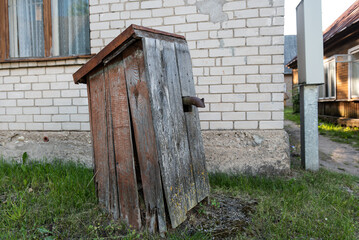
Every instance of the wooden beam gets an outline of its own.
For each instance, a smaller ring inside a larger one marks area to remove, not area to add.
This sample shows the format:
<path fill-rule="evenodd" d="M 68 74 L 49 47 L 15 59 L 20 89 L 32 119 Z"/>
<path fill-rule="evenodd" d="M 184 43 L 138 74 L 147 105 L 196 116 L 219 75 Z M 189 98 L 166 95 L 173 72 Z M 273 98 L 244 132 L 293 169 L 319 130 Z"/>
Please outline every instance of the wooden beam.
<path fill-rule="evenodd" d="M 8 0 L 0 0 L 0 61 L 2 61 L 8 58 L 9 56 L 9 29 L 8 10 Z"/>
<path fill-rule="evenodd" d="M 4 54 L 5 52 L 5 43 L 4 38 L 5 36 L 4 31 L 5 27 L 4 12 L 5 10 L 4 3 L 6 1 L 2 0 L 0 2 L 0 60 L 6 59 L 5 58 Z"/>
<path fill-rule="evenodd" d="M 0 57 L 0 63 L 4 63 L 21 62 L 35 62 L 52 61 L 69 60 L 82 59 L 87 58 L 91 58 L 95 55 L 93 54 L 91 55 L 85 55 L 71 56 L 57 57 L 53 57 L 35 58 L 18 58 L 8 59 L 2 60 Z"/>
<path fill-rule="evenodd" d="M 45 53 L 45 57 L 49 57 L 51 56 L 52 38 L 52 27 L 51 8 L 51 0 L 44 0 L 43 3 L 43 13 L 44 31 Z"/>

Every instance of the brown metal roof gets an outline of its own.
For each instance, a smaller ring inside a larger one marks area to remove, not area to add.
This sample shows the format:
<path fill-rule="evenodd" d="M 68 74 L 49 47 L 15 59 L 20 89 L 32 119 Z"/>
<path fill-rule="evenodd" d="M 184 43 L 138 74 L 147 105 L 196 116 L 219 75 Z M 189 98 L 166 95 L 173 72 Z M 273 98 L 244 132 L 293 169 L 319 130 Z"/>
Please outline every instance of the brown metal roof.
<path fill-rule="evenodd" d="M 328 46 L 327 42 L 328 43 L 331 40 L 336 41 L 334 37 L 338 36 L 342 33 L 347 29 L 353 26 L 354 24 L 359 23 L 359 0 L 357 0 L 339 17 L 323 32 L 323 40 L 324 46 Z M 291 68 L 296 68 L 297 66 L 297 56 L 292 59 L 292 60 L 288 62 L 286 66 L 287 66 Z M 349 33 L 344 33 L 346 34 L 350 33 L 348 32 Z"/>
<path fill-rule="evenodd" d="M 297 56 L 296 56 L 286 64 L 286 67 L 293 69 L 296 69 L 297 67 Z"/>
<path fill-rule="evenodd" d="M 359 0 L 358 0 L 352 4 L 342 15 L 333 22 L 331 26 L 330 26 L 324 31 L 323 35 L 323 39 L 324 43 L 333 37 L 337 34 L 343 31 L 352 25 L 358 22 L 359 20 Z"/>

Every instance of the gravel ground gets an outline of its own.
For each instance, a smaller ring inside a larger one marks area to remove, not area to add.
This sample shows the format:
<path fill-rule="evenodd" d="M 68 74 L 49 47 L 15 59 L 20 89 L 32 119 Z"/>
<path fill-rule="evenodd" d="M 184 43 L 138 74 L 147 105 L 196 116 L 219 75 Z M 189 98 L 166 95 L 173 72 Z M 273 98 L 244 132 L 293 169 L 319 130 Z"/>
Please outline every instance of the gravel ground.
<path fill-rule="evenodd" d="M 319 146 L 320 166 L 328 169 L 334 171 L 359 176 L 359 151 L 347 144 L 332 141 L 326 136 L 319 135 Z M 291 121 L 285 120 L 285 129 L 290 137 L 290 141 L 292 150 L 292 155 L 296 156 L 300 156 L 300 126 Z"/>

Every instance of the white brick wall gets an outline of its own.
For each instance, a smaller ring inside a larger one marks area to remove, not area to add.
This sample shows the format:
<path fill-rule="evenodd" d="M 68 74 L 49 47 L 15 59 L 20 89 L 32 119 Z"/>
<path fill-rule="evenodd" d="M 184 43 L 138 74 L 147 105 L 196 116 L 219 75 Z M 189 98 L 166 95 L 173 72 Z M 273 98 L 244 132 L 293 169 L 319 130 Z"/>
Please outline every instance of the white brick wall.
<path fill-rule="evenodd" d="M 227 0 L 217 7 L 217 16 L 209 14 L 212 9 L 202 5 L 213 1 L 187 0 L 90 0 L 90 23 L 91 53 L 95 54 L 132 23 L 170 32 L 175 32 L 186 37 L 191 52 L 194 77 L 198 96 L 205 98 L 206 108 L 200 109 L 201 129 L 283 129 L 283 93 L 284 89 L 283 64 L 283 32 L 284 0 Z M 74 86 L 71 76 L 87 59 L 31 63 L 10 63 L 0 64 L 0 130 L 14 130 L 18 129 L 35 130 L 89 130 L 86 85 Z"/>
<path fill-rule="evenodd" d="M 87 101 L 86 94 L 81 94 L 81 90 L 86 92 L 86 85 L 76 85 L 73 83 L 72 74 L 88 60 L 83 59 L 76 60 L 43 62 L 35 63 L 37 62 L 22 63 L 21 68 L 19 64 L 11 63 L 6 63 L 0 64 L 0 82 L 7 82 L 0 85 L 0 130 L 43 130 L 48 131 L 71 130 L 89 130 L 88 110 L 83 110 L 83 105 L 87 106 Z"/>

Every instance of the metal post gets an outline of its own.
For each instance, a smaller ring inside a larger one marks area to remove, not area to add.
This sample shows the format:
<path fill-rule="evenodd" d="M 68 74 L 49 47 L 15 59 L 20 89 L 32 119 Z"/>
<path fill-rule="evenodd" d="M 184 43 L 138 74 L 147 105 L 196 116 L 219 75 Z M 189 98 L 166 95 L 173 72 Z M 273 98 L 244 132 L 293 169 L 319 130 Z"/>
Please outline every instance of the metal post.
<path fill-rule="evenodd" d="M 323 58 L 323 40 L 321 20 L 321 0 L 302 0 L 300 4 L 297 7 L 297 25 L 298 59 L 298 72 L 300 88 L 300 106 L 301 128 L 301 152 L 302 166 L 307 170 L 317 171 L 319 168 L 318 132 L 318 86 L 324 83 Z"/>

